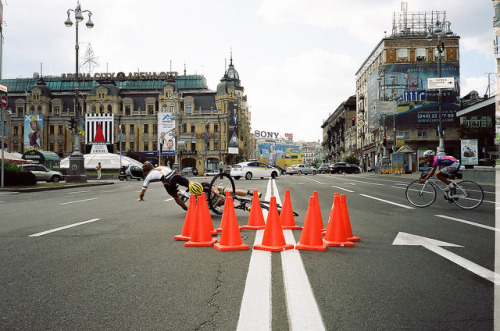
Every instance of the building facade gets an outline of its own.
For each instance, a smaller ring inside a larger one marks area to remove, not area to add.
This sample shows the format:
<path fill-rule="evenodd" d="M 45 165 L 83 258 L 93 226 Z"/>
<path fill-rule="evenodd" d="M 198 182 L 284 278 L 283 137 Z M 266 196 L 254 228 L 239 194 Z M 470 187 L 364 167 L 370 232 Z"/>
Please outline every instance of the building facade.
<path fill-rule="evenodd" d="M 203 75 L 180 75 L 176 72 L 146 73 L 131 73 L 81 74 L 79 78 L 79 102 L 82 115 L 77 128 L 71 129 L 75 115 L 75 81 L 71 73 L 57 77 L 37 77 L 0 80 L 0 84 L 8 86 L 9 95 L 7 109 L 11 111 L 10 124 L 12 129 L 6 146 L 9 151 L 22 153 L 30 149 L 37 149 L 56 152 L 63 158 L 73 151 L 73 132 L 77 131 L 81 136 L 80 150 L 89 153 L 93 138 L 91 131 L 98 124 L 106 129 L 105 134 L 108 151 L 114 153 L 136 152 L 142 154 L 156 164 L 183 167 L 195 167 L 200 171 L 215 170 L 221 160 L 229 164 L 249 159 L 251 150 L 251 117 L 244 90 L 232 61 L 215 91 L 209 89 Z M 176 143 L 171 152 L 161 143 L 162 134 L 172 136 Z M 173 125 L 171 130 L 161 132 L 161 120 L 167 114 Z M 112 123 L 108 129 L 105 123 Z"/>
<path fill-rule="evenodd" d="M 367 169 L 390 159 L 390 153 L 404 146 L 417 153 L 417 157 L 412 159 L 409 166 L 410 170 L 416 170 L 424 150 L 438 147 L 440 134 L 444 136 L 444 153 L 458 157 L 460 146 L 460 123 L 456 113 L 460 108 L 459 38 L 451 31 L 450 24 L 446 19 L 446 13 L 442 11 L 431 12 L 408 12 L 394 13 L 392 33 L 381 40 L 356 73 L 356 153 L 362 166 Z M 429 89 L 428 78 L 449 77 L 453 82 L 447 89 Z M 440 117 L 443 125 L 439 130 Z"/>

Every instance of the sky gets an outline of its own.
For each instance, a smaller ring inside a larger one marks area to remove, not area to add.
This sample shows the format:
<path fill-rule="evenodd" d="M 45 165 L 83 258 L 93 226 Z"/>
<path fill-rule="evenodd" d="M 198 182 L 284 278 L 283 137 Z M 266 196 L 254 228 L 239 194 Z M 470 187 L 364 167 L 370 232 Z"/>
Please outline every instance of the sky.
<path fill-rule="evenodd" d="M 337 107 L 355 93 L 355 74 L 384 36 L 392 30 L 393 13 L 401 11 L 401 1 L 385 0 L 182 0 L 80 0 L 82 10 L 91 10 L 94 28 L 89 29 L 79 24 L 80 63 L 89 44 L 100 64 L 92 72 L 150 72 L 175 71 L 190 74 L 202 74 L 207 80 L 209 89 L 215 90 L 229 64 L 231 54 L 250 107 L 252 130 L 275 132 L 284 137 L 285 133 L 292 133 L 295 141 L 322 141 L 322 124 Z M 32 77 L 34 72 L 57 76 L 75 71 L 75 24 L 70 29 L 64 25 L 68 9 L 75 9 L 78 0 L 1 0 L 4 7 L 3 78 Z M 496 69 L 493 45 L 494 36 L 492 22 L 494 14 L 491 0 L 407 0 L 407 12 L 445 11 L 453 32 L 460 36 L 460 75 L 462 97 L 475 89 L 481 96 L 487 93 L 490 81 L 490 94 L 494 96 L 496 89 L 495 77 Z"/>

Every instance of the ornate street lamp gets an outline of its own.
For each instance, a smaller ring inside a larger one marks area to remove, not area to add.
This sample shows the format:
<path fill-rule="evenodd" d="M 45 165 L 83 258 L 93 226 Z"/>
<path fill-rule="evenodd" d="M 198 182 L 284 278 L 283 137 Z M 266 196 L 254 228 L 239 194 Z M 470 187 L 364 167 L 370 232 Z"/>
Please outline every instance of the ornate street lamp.
<path fill-rule="evenodd" d="M 87 28 L 92 28 L 94 25 L 91 19 L 92 13 L 88 10 L 82 11 L 78 0 L 77 1 L 77 5 L 75 9 L 68 9 L 67 12 L 68 19 L 64 22 L 67 27 L 71 27 L 73 23 L 70 17 L 70 12 L 74 13 L 76 32 L 76 41 L 75 48 L 76 52 L 75 89 L 75 128 L 73 129 L 74 139 L 73 153 L 69 158 L 69 171 L 66 177 L 66 182 L 86 182 L 87 180 L 84 167 L 84 158 L 80 151 L 80 141 L 78 129 L 80 117 L 79 104 L 79 51 L 78 32 L 79 22 L 84 21 L 83 13 L 88 13 L 88 20 L 86 24 Z"/>
<path fill-rule="evenodd" d="M 433 39 L 437 36 L 438 68 L 438 77 L 441 78 L 442 76 L 442 54 L 445 49 L 445 43 L 440 39 L 454 35 L 450 28 L 451 24 L 449 21 L 439 22 L 438 20 L 434 26 L 428 26 L 428 32 L 427 39 Z M 438 134 L 439 136 L 439 145 L 437 149 L 437 155 L 445 155 L 444 148 L 443 128 L 442 115 L 442 89 L 438 89 L 438 98 L 439 120 Z"/>

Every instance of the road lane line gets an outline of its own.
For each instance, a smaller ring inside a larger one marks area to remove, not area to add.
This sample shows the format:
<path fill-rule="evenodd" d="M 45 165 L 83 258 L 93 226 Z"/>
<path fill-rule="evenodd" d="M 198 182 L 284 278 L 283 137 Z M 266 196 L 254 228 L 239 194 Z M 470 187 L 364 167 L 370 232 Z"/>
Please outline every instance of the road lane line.
<path fill-rule="evenodd" d="M 68 194 L 73 194 L 86 193 L 90 191 L 74 191 L 72 192 L 68 192 Z"/>
<path fill-rule="evenodd" d="M 404 208 L 409 209 L 415 209 L 412 207 L 400 204 L 390 201 L 375 197 L 363 194 L 359 194 L 362 196 L 376 200 L 386 203 L 390 204 Z"/>
<path fill-rule="evenodd" d="M 331 186 L 332 188 L 336 188 L 341 190 L 346 191 L 350 193 L 354 193 L 355 191 L 350 190 L 339 186 Z"/>
<path fill-rule="evenodd" d="M 271 330 L 272 320 L 272 310 L 271 285 L 272 281 L 271 270 L 271 252 L 259 250 L 252 250 L 244 291 L 241 304 L 237 330 L 241 331 L 266 330 Z M 264 230 L 256 230 L 256 236 L 254 241 L 254 245 L 262 243 Z M 271 193 L 271 186 L 268 184 L 265 200 L 269 201 Z M 267 210 L 263 209 L 264 220 L 267 220 Z"/>
<path fill-rule="evenodd" d="M 98 219 L 92 219 L 90 220 L 85 221 L 77 223 L 76 223 L 61 227 L 49 230 L 42 232 L 29 235 L 29 237 L 36 237 L 51 233 L 77 226 L 93 222 L 100 220 Z"/>
<path fill-rule="evenodd" d="M 281 252 L 283 275 L 290 329 L 293 330 L 325 330 L 320 311 L 316 301 L 299 251 L 294 249 Z M 282 230 L 287 244 L 296 244 L 292 230 Z M 278 204 L 282 205 L 275 180 L 273 186 L 276 198 Z"/>
<path fill-rule="evenodd" d="M 98 199 L 96 198 L 88 198 L 90 199 L 85 199 L 81 200 L 73 201 L 62 203 L 59 204 L 61 205 L 66 205 L 76 203 L 89 201 Z"/>
<path fill-rule="evenodd" d="M 471 225 L 483 228 L 494 231 L 499 231 L 500 233 L 500 229 L 494 227 L 488 226 L 482 224 L 476 223 L 462 219 L 452 217 L 444 215 L 434 215 L 438 217 L 447 219 L 462 223 Z"/>

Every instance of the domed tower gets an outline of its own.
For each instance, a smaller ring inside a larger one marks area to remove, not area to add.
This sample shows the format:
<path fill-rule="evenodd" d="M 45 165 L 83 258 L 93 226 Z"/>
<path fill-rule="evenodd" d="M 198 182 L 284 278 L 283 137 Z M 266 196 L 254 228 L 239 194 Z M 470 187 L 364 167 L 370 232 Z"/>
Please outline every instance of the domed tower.
<path fill-rule="evenodd" d="M 227 149 L 228 153 L 225 162 L 230 164 L 240 162 L 244 160 L 249 159 L 250 155 L 249 143 L 250 135 L 249 111 L 246 103 L 247 99 L 244 93 L 244 89 L 241 85 L 238 71 L 234 67 L 231 54 L 229 67 L 226 71 L 217 88 L 215 99 L 218 111 L 228 120 L 223 124 L 227 127 L 222 128 L 222 132 L 227 132 L 226 141 L 223 140 L 223 148 Z"/>

